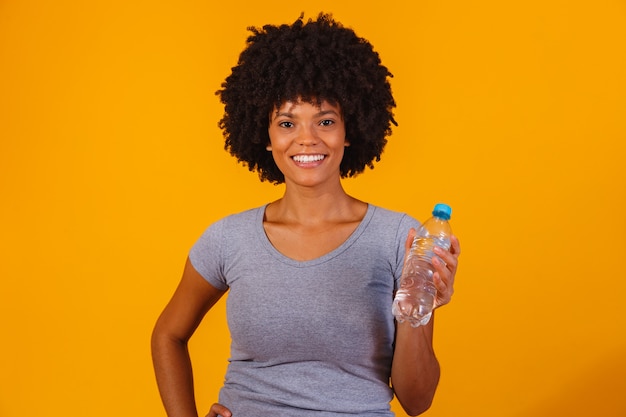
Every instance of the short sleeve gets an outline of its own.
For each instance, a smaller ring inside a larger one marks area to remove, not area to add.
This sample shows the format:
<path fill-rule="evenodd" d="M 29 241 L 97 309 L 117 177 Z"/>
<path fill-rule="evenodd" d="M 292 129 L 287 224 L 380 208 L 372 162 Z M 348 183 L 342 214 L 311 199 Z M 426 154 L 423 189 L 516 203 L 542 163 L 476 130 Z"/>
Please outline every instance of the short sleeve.
<path fill-rule="evenodd" d="M 190 262 L 199 274 L 217 289 L 225 291 L 228 287 L 224 274 L 224 258 L 223 254 L 224 250 L 224 221 L 222 220 L 210 225 L 195 243 L 190 250 L 189 255 Z"/>

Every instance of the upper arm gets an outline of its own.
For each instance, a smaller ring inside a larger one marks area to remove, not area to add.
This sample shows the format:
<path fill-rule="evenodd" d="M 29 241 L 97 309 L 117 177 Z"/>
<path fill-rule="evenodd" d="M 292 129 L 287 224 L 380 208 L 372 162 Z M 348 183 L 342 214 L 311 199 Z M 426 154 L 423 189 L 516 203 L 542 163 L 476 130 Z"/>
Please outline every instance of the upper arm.
<path fill-rule="evenodd" d="M 209 309 L 223 296 L 226 291 L 218 289 L 205 280 L 196 270 L 187 258 L 182 278 L 172 297 L 157 321 L 154 331 L 154 335 L 161 335 L 184 341 L 189 339 Z"/>

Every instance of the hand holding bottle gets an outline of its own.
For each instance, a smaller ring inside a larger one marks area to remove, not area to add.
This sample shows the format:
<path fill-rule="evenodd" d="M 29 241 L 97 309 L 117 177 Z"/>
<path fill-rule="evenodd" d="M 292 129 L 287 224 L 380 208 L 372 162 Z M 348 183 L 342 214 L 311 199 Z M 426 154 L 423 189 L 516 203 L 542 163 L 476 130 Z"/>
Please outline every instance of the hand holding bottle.
<path fill-rule="evenodd" d="M 410 232 L 406 244 L 407 249 L 400 286 L 396 293 L 392 308 L 392 313 L 399 322 L 407 321 L 414 327 L 427 324 L 434 309 L 450 301 L 453 291 L 454 277 L 457 269 L 460 247 L 458 239 L 453 236 L 449 223 L 451 208 L 444 204 L 437 204 L 433 211 L 433 217 L 429 218 L 418 230 Z"/>
<path fill-rule="evenodd" d="M 437 295 L 434 308 L 440 307 L 450 302 L 452 296 L 454 292 L 454 286 L 455 276 L 458 265 L 458 258 L 460 254 L 460 243 L 456 235 L 450 237 L 451 244 L 450 249 L 446 251 L 439 248 L 435 249 L 435 254 L 444 262 L 442 263 L 437 258 L 433 259 L 433 265 L 435 268 L 435 272 L 433 279 L 437 291 Z M 411 229 L 407 237 L 405 244 L 405 259 L 408 257 L 410 249 L 416 235 L 416 229 Z"/>

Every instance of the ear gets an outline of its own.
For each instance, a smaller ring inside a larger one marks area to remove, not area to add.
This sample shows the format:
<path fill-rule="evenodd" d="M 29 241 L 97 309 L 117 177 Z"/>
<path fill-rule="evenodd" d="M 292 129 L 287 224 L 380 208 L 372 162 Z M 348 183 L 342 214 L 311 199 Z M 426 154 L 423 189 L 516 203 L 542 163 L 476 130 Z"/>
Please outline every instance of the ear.
<path fill-rule="evenodd" d="M 350 146 L 350 142 L 346 139 L 344 139 L 344 147 L 348 147 Z"/>
<path fill-rule="evenodd" d="M 272 147 L 271 145 L 267 145 L 266 148 L 266 150 L 271 152 L 272 151 Z"/>

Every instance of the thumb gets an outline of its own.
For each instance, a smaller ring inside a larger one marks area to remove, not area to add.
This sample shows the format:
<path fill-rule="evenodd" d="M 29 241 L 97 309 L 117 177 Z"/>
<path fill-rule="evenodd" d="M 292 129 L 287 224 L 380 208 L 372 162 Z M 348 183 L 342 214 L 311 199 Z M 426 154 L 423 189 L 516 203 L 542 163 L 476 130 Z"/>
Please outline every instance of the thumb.
<path fill-rule="evenodd" d="M 412 244 L 417 233 L 415 228 L 411 228 L 408 233 L 407 238 L 405 242 L 405 249 L 408 253 L 408 251 L 412 245 Z"/>

